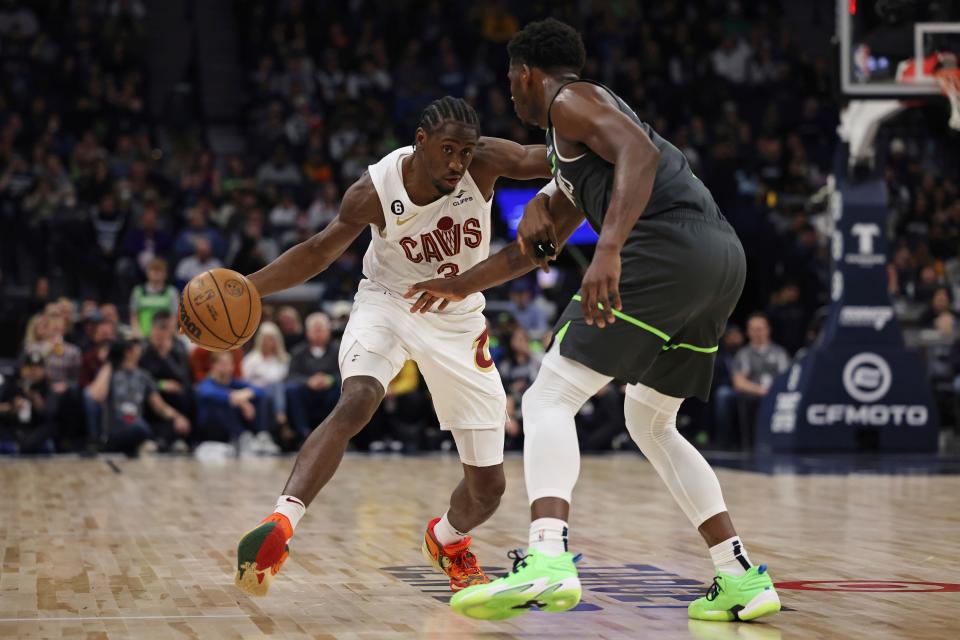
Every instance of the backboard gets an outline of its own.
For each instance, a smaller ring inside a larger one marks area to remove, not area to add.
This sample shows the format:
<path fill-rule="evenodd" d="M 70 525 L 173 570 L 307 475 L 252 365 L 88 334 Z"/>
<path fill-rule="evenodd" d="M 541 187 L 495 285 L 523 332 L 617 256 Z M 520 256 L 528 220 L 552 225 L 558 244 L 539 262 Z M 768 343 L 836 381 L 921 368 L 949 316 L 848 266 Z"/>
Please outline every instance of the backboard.
<path fill-rule="evenodd" d="M 936 54 L 943 52 L 960 53 L 960 0 L 836 0 L 841 87 L 844 94 L 852 98 L 906 98 L 941 94 L 942 90 L 935 80 L 933 73 L 937 66 Z"/>

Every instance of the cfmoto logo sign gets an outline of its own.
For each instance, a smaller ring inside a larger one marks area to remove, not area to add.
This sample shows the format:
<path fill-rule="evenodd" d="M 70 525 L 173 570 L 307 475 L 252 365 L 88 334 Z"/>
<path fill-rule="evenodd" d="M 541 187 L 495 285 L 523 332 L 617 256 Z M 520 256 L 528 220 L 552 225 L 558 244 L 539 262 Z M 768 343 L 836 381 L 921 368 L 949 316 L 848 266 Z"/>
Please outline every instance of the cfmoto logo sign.
<path fill-rule="evenodd" d="M 875 353 L 861 353 L 851 358 L 844 367 L 842 377 L 844 387 L 849 396 L 860 403 L 872 403 L 884 397 L 890 389 L 892 382 L 892 373 L 887 361 Z"/>

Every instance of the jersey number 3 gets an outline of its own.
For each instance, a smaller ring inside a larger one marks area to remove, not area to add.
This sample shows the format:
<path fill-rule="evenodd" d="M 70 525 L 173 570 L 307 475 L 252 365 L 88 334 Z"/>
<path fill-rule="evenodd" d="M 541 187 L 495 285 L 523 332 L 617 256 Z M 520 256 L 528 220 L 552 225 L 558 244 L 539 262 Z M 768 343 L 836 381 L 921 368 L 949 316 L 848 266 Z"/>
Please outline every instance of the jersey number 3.
<path fill-rule="evenodd" d="M 457 264 L 451 263 L 443 263 L 438 267 L 437 272 L 440 275 L 445 278 L 451 278 L 457 276 L 459 273 L 459 268 Z"/>

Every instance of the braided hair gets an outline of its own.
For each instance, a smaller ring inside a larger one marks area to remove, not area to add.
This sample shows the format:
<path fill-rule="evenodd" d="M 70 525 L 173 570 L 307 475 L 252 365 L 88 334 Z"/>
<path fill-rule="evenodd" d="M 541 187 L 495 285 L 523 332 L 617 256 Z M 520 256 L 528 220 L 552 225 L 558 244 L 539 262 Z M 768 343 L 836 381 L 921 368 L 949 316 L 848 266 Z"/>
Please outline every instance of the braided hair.
<path fill-rule="evenodd" d="M 475 128 L 479 135 L 480 127 L 479 116 L 474 108 L 463 99 L 449 96 L 432 101 L 422 112 L 417 126 L 429 134 L 435 132 L 444 122 L 451 121 L 460 123 L 466 126 Z"/>

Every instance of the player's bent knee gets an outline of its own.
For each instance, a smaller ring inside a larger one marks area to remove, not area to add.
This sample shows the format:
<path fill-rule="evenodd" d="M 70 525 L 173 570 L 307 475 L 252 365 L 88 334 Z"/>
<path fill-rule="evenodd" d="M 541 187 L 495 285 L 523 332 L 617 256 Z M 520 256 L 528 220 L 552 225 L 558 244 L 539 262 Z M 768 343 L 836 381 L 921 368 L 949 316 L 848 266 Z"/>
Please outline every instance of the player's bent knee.
<path fill-rule="evenodd" d="M 505 492 L 506 488 L 506 484 L 505 477 L 502 473 L 490 475 L 483 483 L 471 488 L 471 495 L 475 496 L 479 501 L 499 501 Z"/>
<path fill-rule="evenodd" d="M 384 395 L 383 386 L 372 377 L 358 376 L 349 378 L 344 381 L 341 395 L 331 415 L 336 416 L 336 420 L 332 421 L 328 426 L 344 433 L 347 437 L 351 437 L 363 429 L 375 413 Z"/>
<path fill-rule="evenodd" d="M 481 504 L 494 506 L 498 504 L 506 489 L 506 482 L 502 464 L 485 467 L 472 467 L 465 477 L 467 488 L 472 500 Z"/>

